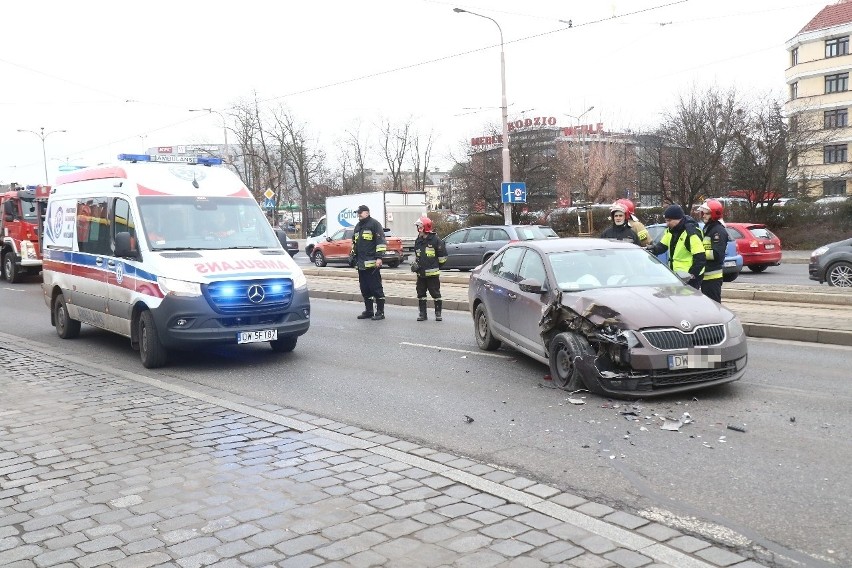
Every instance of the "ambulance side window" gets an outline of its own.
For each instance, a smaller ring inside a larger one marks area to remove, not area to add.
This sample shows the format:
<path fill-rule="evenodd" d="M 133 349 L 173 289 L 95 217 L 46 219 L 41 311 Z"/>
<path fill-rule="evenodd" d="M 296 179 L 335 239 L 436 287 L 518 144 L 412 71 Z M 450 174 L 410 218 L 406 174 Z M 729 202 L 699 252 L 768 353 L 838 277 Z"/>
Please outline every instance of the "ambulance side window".
<path fill-rule="evenodd" d="M 111 255 L 111 249 L 109 225 L 106 198 L 89 198 L 78 200 L 76 221 L 77 226 L 78 251 L 100 255 Z"/>
<path fill-rule="evenodd" d="M 129 202 L 120 198 L 115 198 L 112 228 L 113 232 L 112 236 L 114 243 L 115 234 L 123 232 L 128 232 L 131 237 L 131 242 L 135 248 L 137 240 L 135 224 Z"/>

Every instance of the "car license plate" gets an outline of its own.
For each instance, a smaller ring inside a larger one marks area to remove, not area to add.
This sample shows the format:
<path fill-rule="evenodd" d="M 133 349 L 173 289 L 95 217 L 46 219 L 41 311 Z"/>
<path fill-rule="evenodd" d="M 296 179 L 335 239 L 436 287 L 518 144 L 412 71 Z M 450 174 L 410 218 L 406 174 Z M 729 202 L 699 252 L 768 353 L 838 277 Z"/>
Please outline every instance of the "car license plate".
<path fill-rule="evenodd" d="M 277 339 L 277 329 L 272 329 L 270 330 L 264 330 L 240 332 L 237 333 L 237 340 L 238 344 L 243 344 L 247 343 L 271 341 Z"/>
<path fill-rule="evenodd" d="M 736 266 L 736 262 L 734 261 L 728 261 L 724 262 L 724 267 L 729 268 L 737 267 Z"/>
<path fill-rule="evenodd" d="M 690 351 L 688 354 L 674 355 L 668 355 L 669 370 L 692 369 L 708 369 L 716 367 L 721 363 L 721 356 L 717 353 L 711 353 L 698 351 L 694 352 Z"/>
<path fill-rule="evenodd" d="M 765 244 L 765 249 L 767 250 L 774 249 L 775 247 L 775 245 L 773 244 Z"/>

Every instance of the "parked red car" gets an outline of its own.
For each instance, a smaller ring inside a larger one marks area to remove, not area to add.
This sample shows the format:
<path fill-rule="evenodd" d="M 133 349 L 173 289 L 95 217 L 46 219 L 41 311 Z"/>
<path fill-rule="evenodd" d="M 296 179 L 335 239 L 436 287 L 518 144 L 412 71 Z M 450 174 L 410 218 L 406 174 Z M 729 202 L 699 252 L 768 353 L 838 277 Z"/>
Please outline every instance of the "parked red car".
<path fill-rule="evenodd" d="M 779 265 L 782 255 L 782 248 L 780 239 L 769 230 L 764 224 L 752 223 L 725 222 L 729 236 L 735 240 L 738 253 L 743 256 L 743 265 L 747 267 L 753 272 L 763 272 L 767 267 Z"/>

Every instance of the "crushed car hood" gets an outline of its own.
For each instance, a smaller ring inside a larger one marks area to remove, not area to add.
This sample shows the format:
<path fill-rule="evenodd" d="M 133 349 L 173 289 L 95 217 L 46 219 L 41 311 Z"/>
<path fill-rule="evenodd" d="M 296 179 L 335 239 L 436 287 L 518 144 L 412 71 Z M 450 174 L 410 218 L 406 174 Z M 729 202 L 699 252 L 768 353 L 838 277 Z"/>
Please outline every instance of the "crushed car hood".
<path fill-rule="evenodd" d="M 692 325 L 715 324 L 726 322 L 734 317 L 732 312 L 688 286 L 676 286 L 654 287 L 643 286 L 595 289 L 573 292 L 562 292 L 561 303 L 594 324 L 599 325 L 619 323 L 621 328 L 640 329 L 655 327 L 677 327 L 682 320 L 688 320 Z"/>

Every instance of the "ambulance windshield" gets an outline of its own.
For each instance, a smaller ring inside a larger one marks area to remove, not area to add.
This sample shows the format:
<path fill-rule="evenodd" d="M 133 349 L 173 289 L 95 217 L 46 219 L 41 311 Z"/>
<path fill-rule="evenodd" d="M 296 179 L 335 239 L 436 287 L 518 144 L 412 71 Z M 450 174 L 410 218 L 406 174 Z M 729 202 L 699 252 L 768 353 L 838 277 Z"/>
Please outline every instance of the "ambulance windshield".
<path fill-rule="evenodd" d="M 280 243 L 261 210 L 254 201 L 245 198 L 181 196 L 144 196 L 138 198 L 142 227 L 150 250 L 211 250 L 235 248 L 280 248 Z"/>

